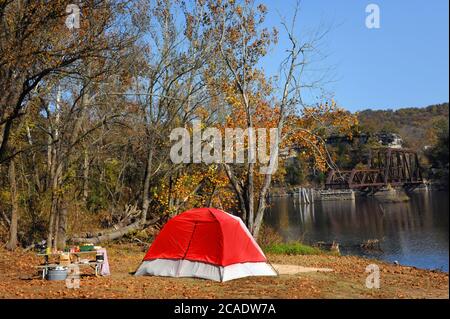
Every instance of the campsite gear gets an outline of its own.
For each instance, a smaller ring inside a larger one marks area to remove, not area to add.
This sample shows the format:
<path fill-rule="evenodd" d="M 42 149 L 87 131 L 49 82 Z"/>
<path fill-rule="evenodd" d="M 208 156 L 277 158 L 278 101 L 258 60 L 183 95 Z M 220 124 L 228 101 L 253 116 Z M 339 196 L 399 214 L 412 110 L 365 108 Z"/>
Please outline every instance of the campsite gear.
<path fill-rule="evenodd" d="M 81 252 L 92 251 L 94 247 L 93 244 L 84 244 L 86 245 L 82 245 L 81 244 L 80 249 Z"/>
<path fill-rule="evenodd" d="M 248 276 L 277 276 L 276 272 L 268 263 L 264 254 L 240 218 L 214 208 L 196 208 L 185 212 L 169 220 L 163 228 L 149 249 L 135 275 L 150 275 L 180 277 L 198 277 L 222 282 Z"/>
<path fill-rule="evenodd" d="M 108 259 L 107 252 L 105 248 L 102 248 L 97 250 L 97 254 L 101 254 L 103 258 L 103 261 L 100 265 L 100 275 L 105 276 L 110 275 L 110 269 Z"/>
<path fill-rule="evenodd" d="M 36 254 L 39 256 L 43 256 L 45 259 L 45 263 L 34 267 L 42 271 L 42 278 L 45 279 L 50 269 L 55 269 L 55 267 L 60 267 L 56 269 L 59 270 L 64 269 L 71 266 L 78 267 L 92 268 L 95 272 L 95 276 L 102 275 L 109 275 L 110 273 L 109 266 L 107 258 L 106 250 L 107 249 L 103 248 L 97 251 L 95 250 L 80 252 L 73 248 L 71 252 L 65 252 L 67 253 L 60 252 L 57 254 L 51 254 L 59 256 L 59 263 L 49 263 L 49 254 Z M 81 259 L 80 256 L 90 256 L 92 255 L 95 254 L 96 258 L 95 260 L 85 258 Z M 67 259 L 70 262 L 67 265 Z M 96 256 L 101 254 L 101 257 Z M 103 256 L 103 261 L 101 260 Z"/>
<path fill-rule="evenodd" d="M 67 277 L 68 273 L 67 269 L 66 269 L 62 267 L 56 267 L 48 270 L 47 277 L 48 280 L 54 281 L 61 280 L 65 280 Z"/>
<path fill-rule="evenodd" d="M 71 261 L 70 260 L 70 254 L 68 253 L 61 253 L 59 257 L 60 257 L 60 263 L 62 266 L 66 266 L 70 265 Z"/>
<path fill-rule="evenodd" d="M 47 247 L 46 242 L 47 241 L 43 240 L 42 241 L 36 244 L 35 243 L 35 247 L 41 254 L 45 254 L 46 252 Z"/>
<path fill-rule="evenodd" d="M 102 253 L 97 252 L 96 257 L 96 261 L 98 262 L 102 262 L 104 261 L 104 257 Z"/>

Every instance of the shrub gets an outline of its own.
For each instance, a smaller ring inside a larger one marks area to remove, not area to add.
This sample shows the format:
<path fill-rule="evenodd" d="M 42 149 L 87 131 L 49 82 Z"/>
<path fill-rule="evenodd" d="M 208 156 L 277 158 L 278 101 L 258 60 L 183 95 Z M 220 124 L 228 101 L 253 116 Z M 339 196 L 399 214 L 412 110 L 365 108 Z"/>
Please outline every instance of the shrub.
<path fill-rule="evenodd" d="M 269 246 L 275 244 L 281 244 L 283 241 L 283 237 L 272 228 L 263 224 L 260 230 L 260 232 L 258 242 L 259 245 L 264 248 L 264 247 Z"/>
<path fill-rule="evenodd" d="M 292 242 L 290 243 L 284 243 L 272 244 L 264 247 L 264 251 L 267 253 L 279 254 L 296 255 L 318 255 L 326 253 L 318 248 L 313 247 L 297 242 Z"/>

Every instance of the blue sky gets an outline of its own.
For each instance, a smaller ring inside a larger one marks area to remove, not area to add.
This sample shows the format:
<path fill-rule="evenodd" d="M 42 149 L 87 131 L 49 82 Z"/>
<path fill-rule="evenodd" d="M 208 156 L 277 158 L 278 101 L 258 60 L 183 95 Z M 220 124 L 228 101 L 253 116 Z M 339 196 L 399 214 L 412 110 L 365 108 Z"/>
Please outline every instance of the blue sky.
<path fill-rule="evenodd" d="M 338 104 L 351 111 L 356 111 L 368 108 L 377 109 L 393 109 L 407 107 L 419 107 L 449 101 L 449 0 L 385 0 L 381 1 L 349 0 L 302 0 L 296 28 L 299 35 L 303 36 L 320 27 L 331 28 L 326 38 L 321 42 L 320 50 L 327 57 L 310 66 L 310 78 L 317 78 L 327 69 L 327 80 L 323 85 L 327 91 L 332 92 Z M 284 17 L 289 21 L 294 10 L 296 0 L 262 0 L 268 8 L 267 25 L 277 27 L 280 31 L 280 40 L 277 46 L 271 50 L 261 65 L 271 74 L 276 74 L 280 60 L 284 56 L 288 41 L 281 31 L 280 16 Z M 365 25 L 366 16 L 365 7 L 372 2 L 380 7 L 380 29 L 368 29 Z M 309 101 L 313 101 L 321 95 L 316 90 L 307 96 Z"/>

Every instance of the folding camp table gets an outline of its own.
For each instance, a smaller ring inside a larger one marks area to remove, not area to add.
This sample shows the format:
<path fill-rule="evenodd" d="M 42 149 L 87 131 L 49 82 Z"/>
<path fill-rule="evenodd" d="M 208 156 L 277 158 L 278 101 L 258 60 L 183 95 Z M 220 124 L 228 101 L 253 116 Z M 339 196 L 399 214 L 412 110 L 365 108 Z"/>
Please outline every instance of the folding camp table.
<path fill-rule="evenodd" d="M 102 263 L 103 262 L 89 262 L 87 263 L 74 263 L 67 266 L 65 267 L 78 266 L 76 267 L 84 266 L 88 266 L 95 270 L 95 276 L 98 276 Z M 42 279 L 46 279 L 45 278 L 48 273 L 48 270 L 51 268 L 59 267 L 62 265 L 58 264 L 45 264 L 47 265 L 43 265 L 35 266 L 35 268 L 42 269 Z"/>
<path fill-rule="evenodd" d="M 95 270 L 95 276 L 98 276 L 100 270 L 103 263 L 98 261 L 80 262 L 80 258 L 82 254 L 97 254 L 96 250 L 91 251 L 69 252 L 63 252 L 67 254 L 75 255 L 77 261 L 66 266 L 70 268 L 70 265 L 81 267 L 79 266 L 88 266 Z M 63 253 L 49 253 L 51 254 L 44 253 L 40 253 L 36 255 L 45 257 L 45 264 L 34 267 L 42 270 L 42 278 L 45 279 L 46 274 L 47 276 L 49 268 L 53 268 L 64 265 L 53 263 L 48 263 L 49 257 L 52 256 L 58 256 Z"/>

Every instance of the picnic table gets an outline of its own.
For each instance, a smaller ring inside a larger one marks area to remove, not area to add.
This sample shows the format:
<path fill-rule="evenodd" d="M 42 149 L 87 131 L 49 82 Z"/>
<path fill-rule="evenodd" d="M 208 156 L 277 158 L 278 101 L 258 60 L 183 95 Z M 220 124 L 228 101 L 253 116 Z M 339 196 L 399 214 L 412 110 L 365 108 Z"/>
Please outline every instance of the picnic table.
<path fill-rule="evenodd" d="M 83 266 L 92 268 L 95 272 L 95 276 L 98 276 L 102 266 L 104 264 L 104 260 L 100 261 L 94 260 L 96 261 L 81 261 L 81 256 L 84 254 L 96 254 L 99 252 L 97 250 L 93 250 L 89 251 L 67 252 L 43 253 L 38 253 L 37 256 L 41 256 L 45 258 L 45 263 L 34 267 L 42 271 L 42 279 L 44 279 L 48 273 L 49 269 L 57 267 L 63 266 L 63 265 L 55 263 L 49 263 L 49 257 L 54 256 L 59 256 L 62 254 L 67 254 L 75 256 L 76 260 L 75 262 L 69 264 L 64 266 L 68 267 L 72 267 L 76 266 L 78 267 Z"/>

